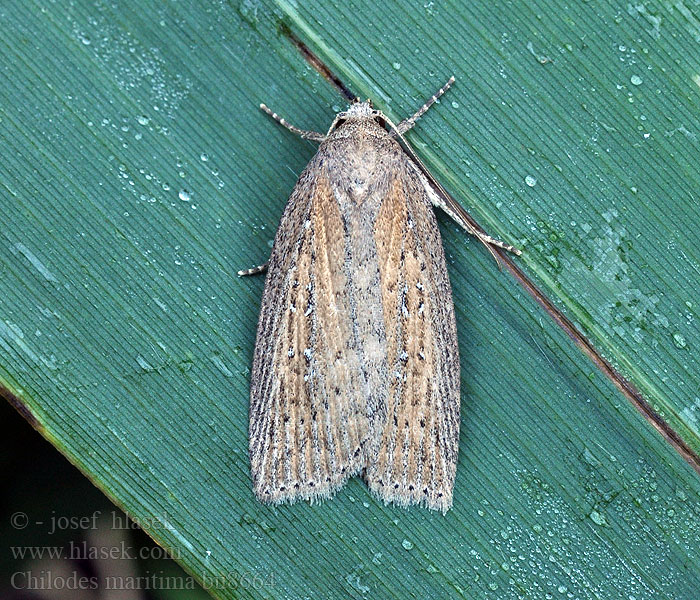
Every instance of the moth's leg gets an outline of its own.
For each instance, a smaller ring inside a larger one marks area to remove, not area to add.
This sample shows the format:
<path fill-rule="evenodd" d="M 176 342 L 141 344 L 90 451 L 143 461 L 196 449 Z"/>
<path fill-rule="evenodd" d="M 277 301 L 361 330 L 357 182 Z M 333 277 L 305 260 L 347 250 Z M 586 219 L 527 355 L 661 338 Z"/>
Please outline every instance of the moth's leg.
<path fill-rule="evenodd" d="M 398 133 L 403 134 L 413 127 L 418 119 L 450 88 L 455 79 L 453 75 L 444 86 L 435 94 L 412 116 L 400 122 L 397 126 Z M 395 135 L 393 131 L 391 135 Z"/>
<path fill-rule="evenodd" d="M 260 104 L 260 109 L 270 116 L 281 125 L 296 134 L 305 139 L 321 142 L 325 140 L 326 136 L 320 133 L 312 131 L 302 130 L 292 125 L 276 113 L 272 111 L 264 104 Z"/>
<path fill-rule="evenodd" d="M 519 256 L 523 253 L 521 250 L 513 246 L 492 237 L 482 232 L 477 231 L 473 233 L 482 243 L 500 248 L 507 251 Z"/>
<path fill-rule="evenodd" d="M 522 254 L 521 250 L 513 246 L 492 237 L 474 228 L 466 217 L 466 212 L 462 207 L 449 197 L 444 198 L 434 190 L 427 177 L 426 177 L 416 169 L 420 176 L 425 190 L 431 203 L 441 209 L 460 226 L 487 246 L 494 246 L 500 248 L 518 255 Z"/>
<path fill-rule="evenodd" d="M 267 271 L 269 263 L 269 261 L 265 262 L 265 263 L 255 267 L 244 270 L 239 270 L 237 274 L 240 278 L 240 276 L 246 276 L 255 275 Z"/>

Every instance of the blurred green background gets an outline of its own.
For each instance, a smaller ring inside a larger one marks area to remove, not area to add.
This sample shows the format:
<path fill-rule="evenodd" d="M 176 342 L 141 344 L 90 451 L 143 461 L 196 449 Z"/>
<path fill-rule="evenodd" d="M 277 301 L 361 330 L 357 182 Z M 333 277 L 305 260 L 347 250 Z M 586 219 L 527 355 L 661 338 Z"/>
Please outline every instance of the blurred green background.
<path fill-rule="evenodd" d="M 137 526 L 30 426 L 9 404 L 2 402 L 0 406 L 0 490 L 0 538 L 7 544 L 0 554 L 0 596 L 3 600 L 71 598 L 78 600 L 117 598 L 128 600 L 153 600 L 202 599 L 211 597 Z M 117 589 L 110 592 L 105 590 L 107 578 L 133 584 L 134 590 Z M 70 582 L 84 578 L 88 590 L 70 589 Z M 104 560 L 104 548 L 119 560 Z M 98 589 L 89 589 L 98 581 Z M 169 582 L 173 589 L 166 589 Z"/>

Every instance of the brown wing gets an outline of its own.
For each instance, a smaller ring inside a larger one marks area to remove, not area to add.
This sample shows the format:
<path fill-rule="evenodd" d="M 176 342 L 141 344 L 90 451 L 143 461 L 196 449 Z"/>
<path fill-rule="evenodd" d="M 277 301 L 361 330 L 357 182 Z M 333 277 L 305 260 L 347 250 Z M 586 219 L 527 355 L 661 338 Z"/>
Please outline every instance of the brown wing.
<path fill-rule="evenodd" d="M 268 502 L 294 501 L 299 498 L 312 499 L 329 496 L 349 478 L 364 468 L 366 460 L 363 449 L 368 438 L 367 385 L 358 354 L 357 333 L 353 328 L 352 300 L 348 294 L 346 231 L 320 153 L 310 164 L 293 191 L 278 229 L 266 279 L 252 371 L 249 432 L 251 468 L 254 491 L 260 500 Z"/>
<path fill-rule="evenodd" d="M 378 213 L 375 228 L 375 235 L 380 273 L 387 346 L 387 361 L 390 380 L 386 419 L 377 456 L 370 460 L 365 476 L 370 488 L 385 501 L 405 505 L 419 503 L 444 512 L 451 507 L 458 448 L 460 399 L 459 382 L 459 362 L 454 311 L 443 249 L 436 220 L 420 179 L 404 162 L 403 168 L 399 168 Z"/>

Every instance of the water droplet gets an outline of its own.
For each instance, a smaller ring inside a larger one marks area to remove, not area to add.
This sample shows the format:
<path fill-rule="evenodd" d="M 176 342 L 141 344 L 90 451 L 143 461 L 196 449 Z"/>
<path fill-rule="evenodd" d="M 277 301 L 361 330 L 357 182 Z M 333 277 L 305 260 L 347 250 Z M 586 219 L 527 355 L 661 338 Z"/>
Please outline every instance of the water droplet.
<path fill-rule="evenodd" d="M 402 542 L 402 547 L 406 550 L 411 550 L 414 546 L 412 542 L 406 539 L 405 538 Z"/>
<path fill-rule="evenodd" d="M 457 109 L 458 107 L 459 109 L 459 103 L 455 101 L 454 100 L 451 104 L 453 108 Z"/>
<path fill-rule="evenodd" d="M 267 532 L 265 533 L 273 532 L 277 529 L 276 528 L 275 526 L 271 525 L 264 521 L 260 521 L 259 525 L 262 531 Z"/>
<path fill-rule="evenodd" d="M 557 257 L 553 255 L 546 255 L 545 257 L 547 261 L 553 268 L 558 270 L 560 267 L 560 263 Z"/>
<path fill-rule="evenodd" d="M 596 512 L 595 510 L 590 513 L 589 517 L 594 523 L 598 525 L 603 526 L 607 525 L 607 522 L 605 516 L 597 511 Z"/>
<path fill-rule="evenodd" d="M 217 353 L 213 353 L 215 354 L 211 356 L 211 360 L 217 368 L 225 377 L 229 378 L 234 376 L 234 374 L 226 365 L 222 359 Z"/>
<path fill-rule="evenodd" d="M 394 62 L 392 65 L 395 70 L 399 70 L 401 67 L 401 63 L 397 62 Z"/>
<path fill-rule="evenodd" d="M 207 162 L 209 159 L 208 155 L 206 153 L 202 152 L 200 156 L 201 161 L 203 162 Z"/>
<path fill-rule="evenodd" d="M 586 463 L 594 467 L 599 467 L 601 464 L 600 460 L 587 448 L 585 448 L 583 454 L 581 456 Z"/>
<path fill-rule="evenodd" d="M 533 187 L 535 186 L 537 182 L 536 178 L 530 175 L 529 175 L 527 176 L 526 176 L 524 181 L 529 187 Z"/>
<path fill-rule="evenodd" d="M 630 79 L 630 81 L 633 85 L 638 86 L 642 84 L 643 83 L 643 79 L 639 76 L 637 75 L 633 75 Z"/>
<path fill-rule="evenodd" d="M 688 345 L 685 338 L 681 333 L 677 332 L 673 334 L 673 340 L 676 347 L 680 348 L 684 348 Z"/>
<path fill-rule="evenodd" d="M 137 117 L 137 120 L 140 125 L 144 125 L 144 126 L 149 124 L 150 120 L 147 116 L 141 115 Z"/>
<path fill-rule="evenodd" d="M 238 11 L 240 15 L 247 23 L 253 27 L 256 27 L 259 20 L 258 15 L 259 2 L 252 0 L 244 0 L 238 4 Z"/>
<path fill-rule="evenodd" d="M 150 372 L 154 371 L 154 369 L 143 356 L 139 355 L 138 355 L 136 359 L 137 362 L 139 366 L 143 371 Z"/>
<path fill-rule="evenodd" d="M 191 194 L 188 190 L 184 189 L 181 189 L 178 194 L 179 199 L 185 202 L 189 202 L 191 199 Z"/>
<path fill-rule="evenodd" d="M 358 591 L 363 595 L 367 594 L 371 588 L 363 583 L 356 571 L 351 573 L 346 576 L 346 580 L 349 585 Z"/>

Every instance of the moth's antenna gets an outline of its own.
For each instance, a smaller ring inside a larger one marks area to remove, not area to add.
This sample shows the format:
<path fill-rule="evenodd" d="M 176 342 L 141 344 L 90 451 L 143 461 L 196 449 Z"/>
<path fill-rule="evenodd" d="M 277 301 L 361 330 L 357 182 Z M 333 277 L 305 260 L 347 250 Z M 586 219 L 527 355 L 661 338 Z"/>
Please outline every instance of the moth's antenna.
<path fill-rule="evenodd" d="M 410 117 L 403 120 L 395 127 L 399 135 L 405 133 L 413 127 L 418 119 L 430 109 L 433 105 L 450 87 L 455 82 L 455 77 L 451 76 L 447 83 L 439 90 L 427 101 L 424 104 L 417 112 Z"/>
<path fill-rule="evenodd" d="M 326 136 L 320 133 L 301 129 L 289 123 L 282 117 L 270 109 L 262 102 L 258 107 L 281 125 L 304 139 L 308 139 L 313 141 L 322 142 L 325 140 Z"/>

